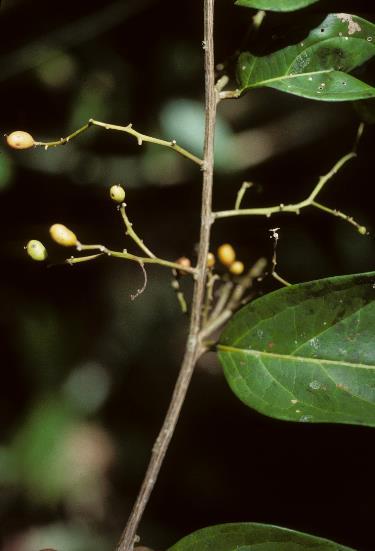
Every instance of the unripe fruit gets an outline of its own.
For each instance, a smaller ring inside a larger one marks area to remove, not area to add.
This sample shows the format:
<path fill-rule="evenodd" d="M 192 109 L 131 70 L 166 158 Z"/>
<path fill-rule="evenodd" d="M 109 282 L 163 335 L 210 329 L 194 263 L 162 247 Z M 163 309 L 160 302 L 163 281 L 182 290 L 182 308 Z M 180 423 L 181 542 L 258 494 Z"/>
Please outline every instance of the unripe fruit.
<path fill-rule="evenodd" d="M 61 224 L 55 224 L 50 227 L 49 231 L 51 236 L 54 241 L 60 245 L 68 247 L 77 245 L 78 241 L 76 235 L 69 229 L 65 226 Z"/>
<path fill-rule="evenodd" d="M 208 268 L 212 268 L 215 264 L 216 260 L 214 254 L 210 252 L 209 252 L 207 256 L 207 266 Z"/>
<path fill-rule="evenodd" d="M 244 269 L 244 265 L 242 262 L 237 260 L 238 261 L 233 262 L 229 268 L 229 270 L 232 274 L 236 275 L 240 275 L 243 273 Z"/>
<path fill-rule="evenodd" d="M 362 235 L 366 235 L 367 233 L 367 228 L 363 226 L 360 226 L 357 228 L 359 233 Z"/>
<path fill-rule="evenodd" d="M 119 185 L 112 185 L 110 189 L 110 196 L 112 200 L 118 203 L 122 203 L 124 201 L 125 197 L 125 191 L 123 187 Z"/>
<path fill-rule="evenodd" d="M 6 137 L 7 144 L 11 147 L 15 149 L 27 149 L 33 147 L 35 144 L 33 137 L 28 133 L 24 131 L 15 131 Z"/>
<path fill-rule="evenodd" d="M 27 252 L 30 257 L 34 260 L 39 261 L 44 261 L 47 257 L 47 251 L 43 244 L 40 241 L 36 240 L 31 240 L 27 243 L 26 248 Z"/>
<path fill-rule="evenodd" d="M 228 267 L 234 263 L 236 256 L 236 254 L 233 248 L 230 244 L 223 244 L 218 248 L 217 253 L 219 259 L 221 263 Z"/>

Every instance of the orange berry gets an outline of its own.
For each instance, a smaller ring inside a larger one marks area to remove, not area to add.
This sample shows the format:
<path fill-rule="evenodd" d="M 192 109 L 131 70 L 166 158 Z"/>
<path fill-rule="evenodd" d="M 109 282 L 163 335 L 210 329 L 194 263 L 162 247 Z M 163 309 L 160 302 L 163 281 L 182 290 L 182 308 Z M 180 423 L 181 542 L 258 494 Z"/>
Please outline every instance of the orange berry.
<path fill-rule="evenodd" d="M 175 262 L 181 266 L 183 268 L 190 268 L 191 266 L 191 262 L 189 258 L 185 257 L 179 257 Z M 186 274 L 185 270 L 181 270 L 180 272 L 179 270 L 180 275 L 184 275 Z"/>
<path fill-rule="evenodd" d="M 221 263 L 228 267 L 233 264 L 234 260 L 235 262 L 236 254 L 234 249 L 231 244 L 225 243 L 227 244 L 223 244 L 218 248 L 217 253 L 219 259 Z"/>
<path fill-rule="evenodd" d="M 241 275 L 244 271 L 244 266 L 243 262 L 236 260 L 238 261 L 233 262 L 229 268 L 229 270 L 232 274 L 237 275 Z"/>

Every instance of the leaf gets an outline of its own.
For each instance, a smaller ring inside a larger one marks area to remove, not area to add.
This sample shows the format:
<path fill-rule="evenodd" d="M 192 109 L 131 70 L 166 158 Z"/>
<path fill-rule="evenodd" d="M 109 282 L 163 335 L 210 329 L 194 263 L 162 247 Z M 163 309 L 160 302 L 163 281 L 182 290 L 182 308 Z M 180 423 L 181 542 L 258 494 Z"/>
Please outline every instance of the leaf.
<path fill-rule="evenodd" d="M 199 530 L 187 536 L 171 547 L 168 551 L 354 551 L 349 548 L 324 539 L 307 534 L 275 526 L 253 523 L 233 523 L 213 526 Z"/>
<path fill-rule="evenodd" d="M 328 15 L 321 25 L 310 32 L 306 39 L 298 44 L 289 46 L 266 56 L 258 57 L 248 52 L 243 52 L 239 57 L 237 65 L 237 77 L 240 93 L 250 89 L 264 86 L 278 89 L 285 92 L 312 99 L 327 101 L 342 101 L 363 99 L 375 97 L 375 88 L 347 74 L 375 55 L 375 25 L 354 15 L 340 13 Z"/>
<path fill-rule="evenodd" d="M 218 348 L 218 354 L 231 389 L 245 404 L 268 416 L 291 421 L 347 423 L 375 426 L 375 272 L 362 274 L 336 277 L 314 281 L 281 289 L 258 299 L 241 309 L 232 319 L 222 334 Z"/>
<path fill-rule="evenodd" d="M 235 4 L 240 6 L 257 9 L 284 12 L 294 11 L 303 8 L 315 3 L 319 0 L 236 0 Z"/>

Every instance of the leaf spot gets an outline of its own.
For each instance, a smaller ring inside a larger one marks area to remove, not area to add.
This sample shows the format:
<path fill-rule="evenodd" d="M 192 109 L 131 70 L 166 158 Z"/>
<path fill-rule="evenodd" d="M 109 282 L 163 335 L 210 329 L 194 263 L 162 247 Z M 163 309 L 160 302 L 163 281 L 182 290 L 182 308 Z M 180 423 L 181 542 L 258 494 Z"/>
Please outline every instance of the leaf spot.
<path fill-rule="evenodd" d="M 297 399 L 293 399 L 292 398 L 291 403 L 294 404 L 298 403 L 298 400 Z"/>
<path fill-rule="evenodd" d="M 300 417 L 299 421 L 302 422 L 306 423 L 307 422 L 311 422 L 313 420 L 313 416 L 309 415 L 304 415 Z"/>
<path fill-rule="evenodd" d="M 344 23 L 347 22 L 348 24 L 348 34 L 351 35 L 355 33 L 356 32 L 360 32 L 361 28 L 358 22 L 354 21 L 352 15 L 344 13 L 339 13 L 335 15 L 340 21 Z"/>
<path fill-rule="evenodd" d="M 322 385 L 319 381 L 315 380 L 314 380 L 309 383 L 309 387 L 313 390 L 318 390 L 322 389 Z"/>
<path fill-rule="evenodd" d="M 370 42 L 372 42 L 373 39 L 370 35 L 368 38 L 367 36 L 367 41 Z"/>

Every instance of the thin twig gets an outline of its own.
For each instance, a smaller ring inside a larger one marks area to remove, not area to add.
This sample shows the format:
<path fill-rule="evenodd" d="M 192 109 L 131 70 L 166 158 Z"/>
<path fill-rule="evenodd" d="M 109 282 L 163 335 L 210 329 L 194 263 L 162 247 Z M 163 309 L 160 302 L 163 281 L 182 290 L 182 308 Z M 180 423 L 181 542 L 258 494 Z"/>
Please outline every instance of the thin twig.
<path fill-rule="evenodd" d="M 207 258 L 212 220 L 212 202 L 214 134 L 216 114 L 216 96 L 214 74 L 214 49 L 213 36 L 214 0 L 204 0 L 204 39 L 205 65 L 205 130 L 202 197 L 200 235 L 196 280 L 194 287 L 190 325 L 184 357 L 168 410 L 158 437 L 153 448 L 151 458 L 139 493 L 118 547 L 118 551 L 132 551 L 138 526 L 156 481 L 176 425 L 189 385 L 194 369 L 197 360 L 204 350 L 199 335 L 201 324 L 201 313 L 204 300 Z"/>
<path fill-rule="evenodd" d="M 243 198 L 247 190 L 247 189 L 251 188 L 254 184 L 251 182 L 244 181 L 241 186 L 240 190 L 238 191 L 235 203 L 235 210 L 241 209 L 240 208 L 240 206 Z"/>
<path fill-rule="evenodd" d="M 269 217 L 273 214 L 286 212 L 299 214 L 302 209 L 309 206 L 315 206 L 314 201 L 317 196 L 329 180 L 350 160 L 356 157 L 356 152 L 350 152 L 338 160 L 326 175 L 319 178 L 319 180 L 310 194 L 306 199 L 297 203 L 284 205 L 284 204 L 268 207 L 235 209 L 222 211 L 213 212 L 214 220 L 218 219 L 237 216 L 248 215 L 257 215 Z"/>
<path fill-rule="evenodd" d="M 193 267 L 183 266 L 177 263 L 153 256 L 154 257 L 142 257 L 129 253 L 124 249 L 122 252 L 109 249 L 105 246 L 100 244 L 87 244 L 77 243 L 77 251 L 98 250 L 102 253 L 115 258 L 119 258 L 145 264 L 157 264 L 165 267 L 182 271 L 195 275 L 198 273 L 197 268 Z M 79 258 L 71 257 L 68 262 L 72 264 L 82 261 L 82 258 L 89 260 L 99 255 L 94 255 L 91 257 L 77 257 Z"/>
<path fill-rule="evenodd" d="M 73 139 L 86 131 L 93 126 L 97 126 L 108 130 L 112 130 L 127 133 L 135 137 L 139 146 L 144 142 L 148 142 L 163 146 L 174 150 L 181 155 L 202 167 L 203 165 L 203 160 L 199 158 L 187 150 L 178 145 L 175 140 L 168 141 L 152 137 L 141 133 L 132 128 L 132 124 L 131 123 L 125 126 L 116 125 L 91 119 L 86 124 L 69 135 L 58 140 L 47 142 L 34 141 L 34 145 L 43 147 L 47 150 L 51 147 L 55 147 L 68 144 Z"/>
<path fill-rule="evenodd" d="M 171 286 L 174 291 L 175 291 L 178 302 L 180 307 L 183 314 L 187 314 L 188 312 L 188 307 L 182 288 L 181 290 L 180 282 L 180 278 L 179 271 L 177 270 L 173 270 L 173 278 L 171 282 Z"/>
<path fill-rule="evenodd" d="M 253 286 L 253 282 L 263 275 L 267 262 L 265 258 L 260 258 L 248 272 L 248 273 L 241 277 L 236 286 L 227 287 L 225 291 L 225 296 L 230 300 L 226 300 L 221 307 L 215 308 L 207 324 L 200 333 L 201 339 L 205 339 L 210 336 L 221 327 L 224 323 L 230 319 L 235 311 L 243 304 L 245 292 Z M 228 293 L 232 290 L 230 297 Z M 218 298 L 220 300 L 223 295 Z"/>
<path fill-rule="evenodd" d="M 147 282 L 148 280 L 146 271 L 143 263 L 141 261 L 139 264 L 142 270 L 144 278 L 143 284 L 141 288 L 137 289 L 136 293 L 131 295 L 131 300 L 134 301 L 140 295 L 143 293 L 147 286 Z"/>
<path fill-rule="evenodd" d="M 272 266 L 272 270 L 271 274 L 273 278 L 283 285 L 286 286 L 291 286 L 291 285 L 288 281 L 283 278 L 276 272 L 277 260 L 277 248 L 279 237 L 278 229 L 279 230 L 281 229 L 279 228 L 274 228 L 269 230 L 271 234 L 270 238 L 273 239 L 273 249 Z"/>
<path fill-rule="evenodd" d="M 156 255 L 150 251 L 150 250 L 139 237 L 134 230 L 133 226 L 128 217 L 126 213 L 126 204 L 122 203 L 119 209 L 126 228 L 126 235 L 129 235 L 138 246 L 151 258 L 156 258 Z"/>

